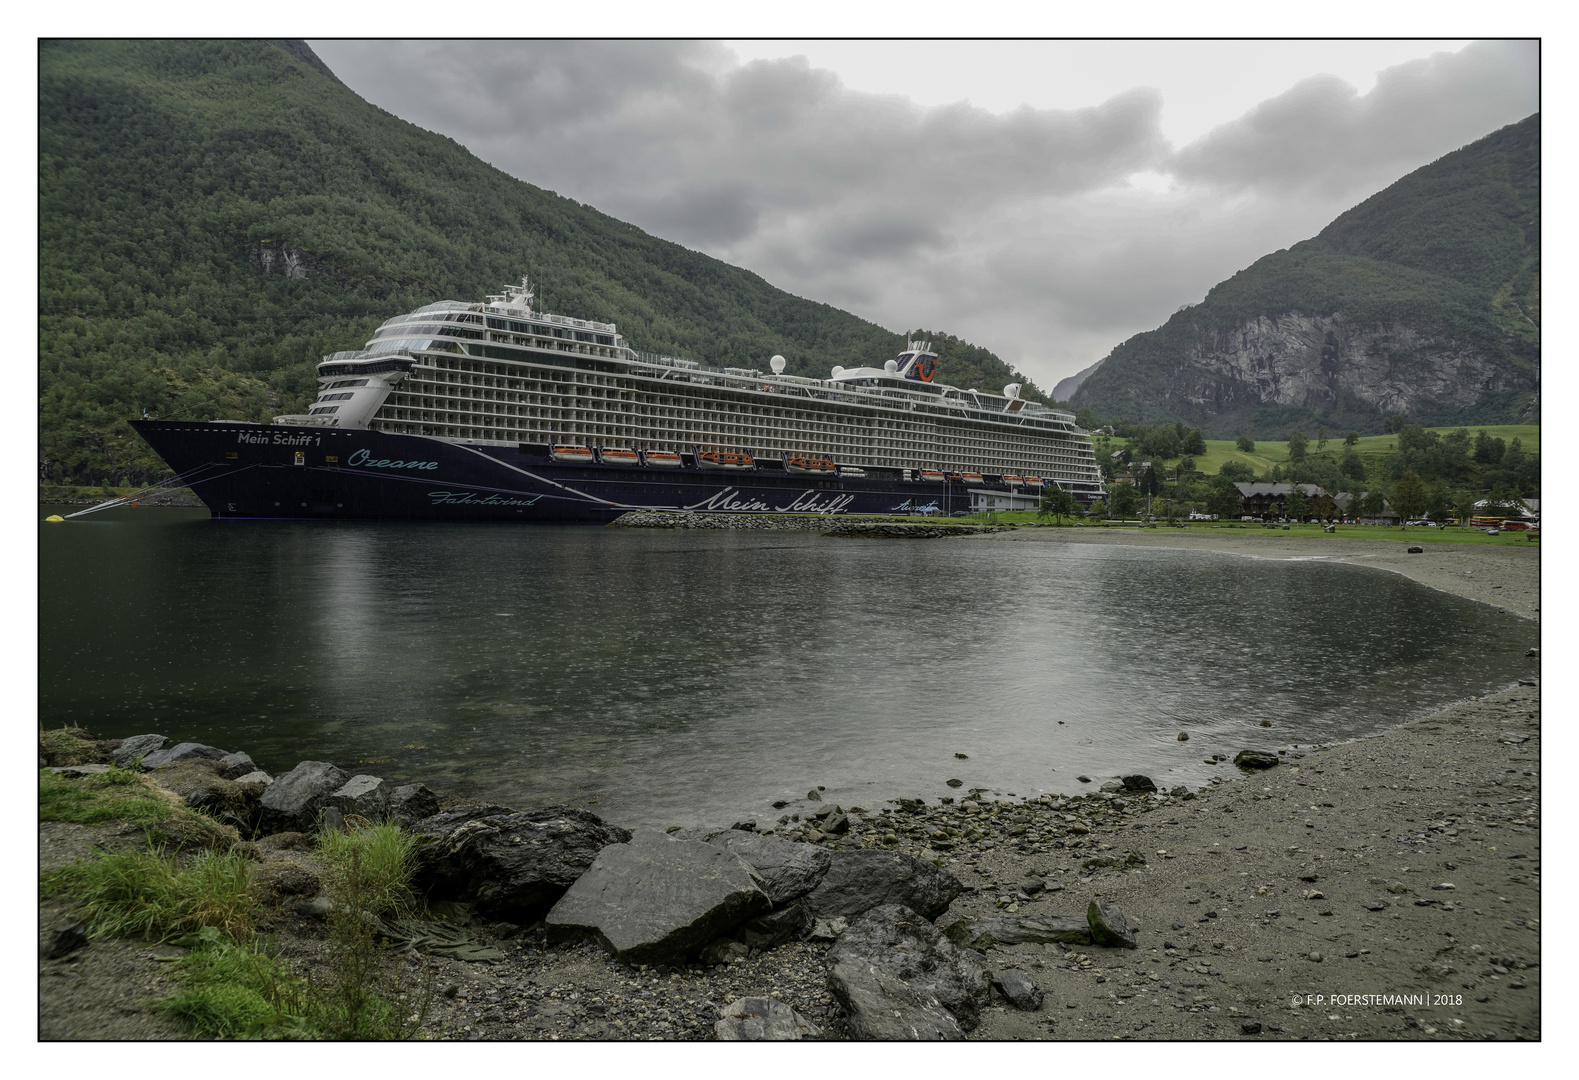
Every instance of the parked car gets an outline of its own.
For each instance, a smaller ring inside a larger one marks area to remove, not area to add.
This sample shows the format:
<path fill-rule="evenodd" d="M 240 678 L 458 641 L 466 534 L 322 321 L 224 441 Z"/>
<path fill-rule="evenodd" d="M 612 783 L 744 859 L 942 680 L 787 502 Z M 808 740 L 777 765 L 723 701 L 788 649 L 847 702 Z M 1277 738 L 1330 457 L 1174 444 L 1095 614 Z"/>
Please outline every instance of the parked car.
<path fill-rule="evenodd" d="M 1404 523 L 1408 527 L 1437 527 L 1435 522 L 1425 519 L 1411 520 Z"/>

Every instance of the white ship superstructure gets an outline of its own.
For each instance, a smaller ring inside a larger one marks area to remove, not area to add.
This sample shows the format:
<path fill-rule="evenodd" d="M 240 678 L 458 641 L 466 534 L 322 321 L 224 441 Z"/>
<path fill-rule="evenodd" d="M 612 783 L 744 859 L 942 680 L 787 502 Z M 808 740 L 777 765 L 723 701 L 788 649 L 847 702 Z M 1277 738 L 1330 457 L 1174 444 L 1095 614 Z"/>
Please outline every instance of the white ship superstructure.
<path fill-rule="evenodd" d="M 1040 477 L 1083 495 L 1100 495 L 1101 485 L 1088 434 L 1077 427 L 1071 414 L 1020 398 L 1017 383 L 995 394 L 931 382 L 937 356 L 919 341 L 880 367 L 834 368 L 828 380 L 787 375 L 783 357 L 773 357 L 766 372 L 742 368 L 713 369 L 691 360 L 641 353 L 629 347 L 614 325 L 536 312 L 525 280 L 484 303 L 440 302 L 385 322 L 363 350 L 327 356 L 319 368 L 320 394 L 306 415 L 276 418 L 277 423 L 372 430 L 466 442 L 615 447 L 641 451 L 742 452 L 764 459 L 827 458 L 844 468 L 874 467 Z"/>

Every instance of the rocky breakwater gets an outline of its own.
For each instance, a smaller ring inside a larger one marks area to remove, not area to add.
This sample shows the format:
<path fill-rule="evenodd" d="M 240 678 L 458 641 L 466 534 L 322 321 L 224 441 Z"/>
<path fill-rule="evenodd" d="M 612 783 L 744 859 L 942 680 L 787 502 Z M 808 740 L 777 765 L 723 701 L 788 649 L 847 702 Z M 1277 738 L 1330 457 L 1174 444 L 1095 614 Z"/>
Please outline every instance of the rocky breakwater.
<path fill-rule="evenodd" d="M 1014 526 L 1002 525 L 948 524 L 940 523 L 894 522 L 849 520 L 839 522 L 830 529 L 823 532 L 823 536 L 853 538 L 888 539 L 931 539 L 977 535 L 1012 531 Z"/>
<path fill-rule="evenodd" d="M 630 511 L 611 521 L 609 526 L 657 529 L 740 530 L 822 531 L 827 527 L 828 517 L 819 515 L 696 513 L 649 511 Z"/>
<path fill-rule="evenodd" d="M 929 521 L 891 521 L 832 518 L 822 515 L 694 513 L 649 511 L 630 511 L 611 522 L 610 526 L 662 529 L 806 531 L 841 537 L 929 539 L 1009 531 L 1013 526 L 1003 525 L 955 524 Z"/>

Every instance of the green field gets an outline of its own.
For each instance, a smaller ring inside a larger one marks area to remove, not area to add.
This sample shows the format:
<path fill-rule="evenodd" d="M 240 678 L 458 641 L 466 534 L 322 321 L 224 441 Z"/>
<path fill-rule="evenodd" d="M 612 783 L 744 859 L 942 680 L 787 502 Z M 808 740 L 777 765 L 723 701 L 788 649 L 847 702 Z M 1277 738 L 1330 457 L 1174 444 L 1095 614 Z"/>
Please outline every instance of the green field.
<path fill-rule="evenodd" d="M 1247 454 L 1238 450 L 1233 440 L 1206 440 L 1207 453 L 1195 457 L 1197 470 L 1208 475 L 1215 475 L 1225 463 L 1232 461 L 1244 462 L 1261 475 L 1274 466 L 1288 462 L 1288 447 L 1286 441 L 1257 441 L 1255 452 Z M 1501 438 L 1507 443 L 1518 437 L 1526 454 L 1539 454 L 1540 441 L 1538 425 L 1487 425 L 1467 427 L 1472 439 L 1483 429 L 1490 437 Z M 1361 436 L 1354 448 L 1369 468 L 1396 449 L 1397 435 Z M 1310 432 L 1307 456 L 1314 457 L 1325 454 L 1336 460 L 1342 457 L 1344 432 L 1330 436 L 1325 451 L 1318 451 L 1314 434 Z M 1129 446 L 1129 439 L 1115 437 L 1110 440 L 1112 451 Z M 1445 435 L 1458 428 L 1452 427 L 1437 427 L 1425 429 Z M 1178 458 L 1168 460 L 1176 464 Z"/>

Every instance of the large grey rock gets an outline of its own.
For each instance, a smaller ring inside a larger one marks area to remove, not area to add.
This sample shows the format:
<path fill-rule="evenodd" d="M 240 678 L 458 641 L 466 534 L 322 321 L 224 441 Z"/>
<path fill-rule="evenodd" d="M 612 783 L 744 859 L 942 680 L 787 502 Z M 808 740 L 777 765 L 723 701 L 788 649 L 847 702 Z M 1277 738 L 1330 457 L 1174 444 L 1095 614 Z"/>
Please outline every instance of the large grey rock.
<path fill-rule="evenodd" d="M 273 778 L 261 770 L 257 770 L 237 777 L 233 780 L 236 784 L 241 785 L 255 784 L 265 787 L 273 783 Z"/>
<path fill-rule="evenodd" d="M 628 843 L 606 846 L 588 869 L 552 908 L 545 921 L 550 942 L 593 938 L 622 963 L 675 963 L 750 918 L 768 911 L 771 905 L 755 871 L 739 857 L 702 841 L 673 840 L 656 830 L 639 830 Z"/>
<path fill-rule="evenodd" d="M 1034 943 L 1043 944 L 1052 943 L 1089 945 L 1092 941 L 1090 924 L 1085 916 L 1004 915 L 957 919 L 943 928 L 944 935 L 961 948 L 987 949 L 999 945 Z"/>
<path fill-rule="evenodd" d="M 1234 764 L 1245 769 L 1265 769 L 1273 767 L 1279 764 L 1279 757 L 1275 753 L 1247 749 L 1239 752 L 1234 759 Z"/>
<path fill-rule="evenodd" d="M 390 797 L 389 811 L 408 827 L 423 819 L 439 813 L 441 807 L 437 796 L 423 784 L 413 784 L 395 788 Z"/>
<path fill-rule="evenodd" d="M 284 832 L 308 832 L 315 826 L 317 814 L 329 796 L 345 784 L 349 776 L 328 762 L 304 761 L 268 785 L 260 798 L 259 831 L 263 833 Z"/>
<path fill-rule="evenodd" d="M 708 837 L 710 842 L 741 858 L 756 870 L 771 901 L 776 907 L 809 893 L 819 884 L 831 863 L 831 853 L 815 845 L 790 841 L 772 836 L 763 836 L 748 832 L 731 830 Z"/>
<path fill-rule="evenodd" d="M 1158 790 L 1154 781 L 1148 776 L 1141 774 L 1133 774 L 1120 777 L 1124 790 L 1131 792 L 1154 792 Z"/>
<path fill-rule="evenodd" d="M 881 905 L 900 904 L 929 918 L 940 915 L 963 890 L 962 884 L 951 874 L 904 853 L 874 850 L 832 851 L 829 867 L 816 887 L 807 896 L 812 916 L 819 918 L 842 916 L 852 918 Z"/>
<path fill-rule="evenodd" d="M 146 734 L 124 739 L 112 755 L 113 763 L 122 768 L 130 768 L 140 759 L 151 753 L 161 750 L 169 744 L 169 739 L 165 736 L 153 734 Z"/>
<path fill-rule="evenodd" d="M 630 831 L 605 824 L 598 816 L 584 809 L 560 806 L 524 811 L 488 804 L 473 804 L 449 808 L 418 822 L 412 829 L 419 838 L 417 883 L 437 899 L 472 900 L 485 915 L 526 926 L 537 920 L 563 896 L 567 888 L 587 871 L 602 848 L 630 840 Z"/>
<path fill-rule="evenodd" d="M 109 771 L 111 765 L 101 764 L 87 764 L 85 765 L 61 766 L 48 767 L 47 772 L 69 778 L 80 778 L 88 776 L 99 775 Z"/>
<path fill-rule="evenodd" d="M 1137 949 L 1137 941 L 1121 910 L 1115 905 L 1092 898 L 1087 914 L 1093 945 Z"/>
<path fill-rule="evenodd" d="M 978 1022 L 980 1009 L 989 1002 L 990 986 L 988 972 L 968 953 L 956 947 L 920 914 L 900 904 L 885 904 L 868 911 L 845 931 L 827 955 L 831 990 L 846 1010 L 852 1037 L 863 1040 L 925 1040 L 958 1039 Z"/>
<path fill-rule="evenodd" d="M 152 769 L 181 761 L 194 760 L 205 760 L 218 761 L 227 756 L 225 751 L 208 745 L 194 742 L 186 742 L 167 749 L 149 752 L 143 756 L 142 762 L 144 769 Z"/>
<path fill-rule="evenodd" d="M 387 817 L 389 813 L 391 785 L 381 778 L 360 774 L 352 777 L 326 798 L 324 805 L 335 809 L 345 816 L 355 814 L 375 823 Z"/>
<path fill-rule="evenodd" d="M 718 1041 L 793 1041 L 819 1037 L 822 1033 L 817 1026 L 785 1004 L 773 998 L 741 998 L 723 1008 L 721 1017 L 715 1024 L 715 1033 Z"/>
<path fill-rule="evenodd" d="M 1002 971 L 995 974 L 992 980 L 993 984 L 1013 1007 L 1022 1011 L 1035 1011 L 1039 1009 L 1044 999 L 1043 992 L 1034 981 L 1018 972 L 1010 971 Z"/>
<path fill-rule="evenodd" d="M 222 756 L 219 760 L 221 778 L 233 780 L 258 770 L 256 765 L 247 753 L 240 751 Z"/>

